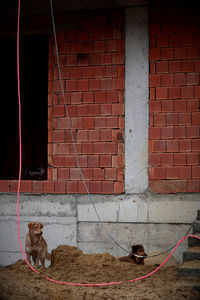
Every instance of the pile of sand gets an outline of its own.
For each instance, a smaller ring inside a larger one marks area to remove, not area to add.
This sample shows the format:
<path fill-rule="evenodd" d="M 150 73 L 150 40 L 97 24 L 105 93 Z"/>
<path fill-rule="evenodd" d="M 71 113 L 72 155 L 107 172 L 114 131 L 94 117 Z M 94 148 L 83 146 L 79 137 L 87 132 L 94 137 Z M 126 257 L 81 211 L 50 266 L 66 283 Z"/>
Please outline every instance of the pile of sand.
<path fill-rule="evenodd" d="M 100 283 L 121 281 L 121 285 L 114 285 L 102 287 L 89 287 L 62 285 L 50 282 L 44 278 L 39 274 L 34 273 L 26 264 L 24 260 L 19 260 L 14 264 L 0 269 L 0 299 L 32 299 L 43 300 L 48 299 L 69 300 L 89 300 L 100 299 L 109 300 L 114 299 L 118 300 L 123 299 L 138 299 L 145 300 L 168 299 L 172 300 L 189 299 L 199 299 L 199 295 L 197 291 L 185 285 L 186 282 L 178 278 L 178 267 L 175 261 L 171 258 L 166 266 L 165 266 L 149 278 L 132 283 L 128 283 L 127 280 L 133 279 L 144 275 L 154 270 L 163 260 L 165 256 L 146 259 L 144 265 L 136 265 L 125 262 L 121 262 L 116 258 L 107 253 L 101 254 L 86 254 L 74 247 L 63 245 L 52 251 L 52 262 L 49 268 L 39 270 L 47 276 L 53 279 L 65 282 L 84 283 Z"/>

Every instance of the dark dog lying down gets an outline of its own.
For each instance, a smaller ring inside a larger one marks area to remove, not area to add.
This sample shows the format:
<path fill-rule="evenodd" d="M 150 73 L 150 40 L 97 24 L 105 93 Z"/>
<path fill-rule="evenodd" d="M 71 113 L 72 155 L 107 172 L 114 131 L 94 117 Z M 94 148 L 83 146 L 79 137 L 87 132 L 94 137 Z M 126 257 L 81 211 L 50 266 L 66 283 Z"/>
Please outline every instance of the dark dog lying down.
<path fill-rule="evenodd" d="M 26 239 L 25 249 L 28 262 L 31 264 L 31 255 L 35 266 L 38 267 L 39 265 L 39 259 L 41 262 L 42 267 L 45 267 L 45 257 L 47 260 L 51 260 L 51 254 L 48 253 L 47 248 L 47 244 L 45 240 L 42 236 L 42 229 L 44 225 L 43 224 L 38 222 L 33 222 L 35 223 L 29 223 L 28 225 L 29 229 L 29 233 L 27 234 Z"/>
<path fill-rule="evenodd" d="M 131 247 L 131 251 L 129 255 L 128 256 L 120 257 L 119 260 L 124 262 L 128 262 L 138 264 L 144 264 L 144 258 L 135 256 L 132 254 L 135 254 L 141 256 L 148 256 L 145 252 L 143 245 L 134 245 Z"/>

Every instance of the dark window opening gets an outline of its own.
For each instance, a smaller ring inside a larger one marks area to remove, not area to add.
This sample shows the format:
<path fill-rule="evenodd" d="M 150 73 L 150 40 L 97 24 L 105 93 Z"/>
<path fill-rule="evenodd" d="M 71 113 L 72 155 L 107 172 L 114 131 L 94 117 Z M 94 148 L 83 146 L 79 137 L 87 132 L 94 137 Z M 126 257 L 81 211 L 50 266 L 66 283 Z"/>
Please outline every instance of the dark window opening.
<path fill-rule="evenodd" d="M 48 113 L 48 36 L 44 35 L 38 36 L 29 36 L 21 38 L 20 43 L 20 77 L 21 99 L 21 116 L 22 138 L 22 180 L 42 180 L 47 179 L 47 153 L 48 131 L 47 123 Z M 12 38 L 5 38 L 1 40 L 0 54 L 1 52 L 1 79 L 0 83 L 1 89 L 1 108 L 0 119 L 1 137 L 0 156 L 1 160 L 0 167 L 0 180 L 17 180 L 19 176 L 19 137 L 18 112 L 19 112 L 17 88 L 17 56 L 16 39 Z"/>

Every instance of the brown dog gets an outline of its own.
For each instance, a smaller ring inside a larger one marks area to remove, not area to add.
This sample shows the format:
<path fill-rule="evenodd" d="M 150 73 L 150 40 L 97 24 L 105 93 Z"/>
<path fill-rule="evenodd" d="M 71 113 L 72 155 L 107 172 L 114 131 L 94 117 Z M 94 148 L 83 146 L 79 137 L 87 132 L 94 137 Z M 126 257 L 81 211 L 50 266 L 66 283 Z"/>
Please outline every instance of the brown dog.
<path fill-rule="evenodd" d="M 143 245 L 134 245 L 131 247 L 131 251 L 129 255 L 128 256 L 120 257 L 119 259 L 120 261 L 129 262 L 137 264 L 142 264 L 143 266 L 144 262 L 144 258 L 142 257 L 138 257 L 133 254 L 135 254 L 139 256 L 148 256 L 145 252 Z"/>
<path fill-rule="evenodd" d="M 35 223 L 30 223 L 28 224 L 29 232 L 26 237 L 26 241 L 25 248 L 26 253 L 28 262 L 31 264 L 31 255 L 35 266 L 38 267 L 39 265 L 39 259 L 41 262 L 42 267 L 45 267 L 45 257 L 47 260 L 51 260 L 51 254 L 48 253 L 47 248 L 47 244 L 45 240 L 42 236 L 42 229 L 44 225 L 43 224 L 38 222 L 33 222 Z"/>

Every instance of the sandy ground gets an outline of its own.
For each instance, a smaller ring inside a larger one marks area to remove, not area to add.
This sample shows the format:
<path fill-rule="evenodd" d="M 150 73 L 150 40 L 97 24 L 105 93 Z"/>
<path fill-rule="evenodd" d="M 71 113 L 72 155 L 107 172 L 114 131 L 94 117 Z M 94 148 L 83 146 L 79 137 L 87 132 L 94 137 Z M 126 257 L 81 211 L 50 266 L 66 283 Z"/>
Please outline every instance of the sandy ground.
<path fill-rule="evenodd" d="M 125 281 L 142 276 L 154 270 L 163 260 L 166 256 L 152 258 L 146 259 L 144 265 L 137 265 L 126 262 L 121 262 L 116 258 L 107 253 L 90 255 L 84 254 L 75 247 L 65 246 L 60 246 L 53 251 L 51 266 L 45 269 L 39 269 L 40 272 L 53 279 L 66 282 L 97 283 L 119 281 L 123 282 L 119 285 L 114 285 L 102 287 L 89 287 L 61 285 L 53 283 L 47 280 L 40 275 L 33 272 L 26 264 L 24 260 L 18 260 L 15 264 L 0 268 L 0 299 L 16 299 L 35 299 L 39 300 L 54 299 L 63 300 L 61 299 L 72 300 L 89 300 L 98 299 L 111 300 L 130 299 L 152 300 L 162 299 L 171 300 L 175 299 L 177 300 L 184 299 L 195 300 L 200 299 L 200 293 L 189 286 L 194 281 L 178 279 L 178 266 L 174 259 L 170 258 L 166 265 L 149 278 L 131 283 Z"/>

